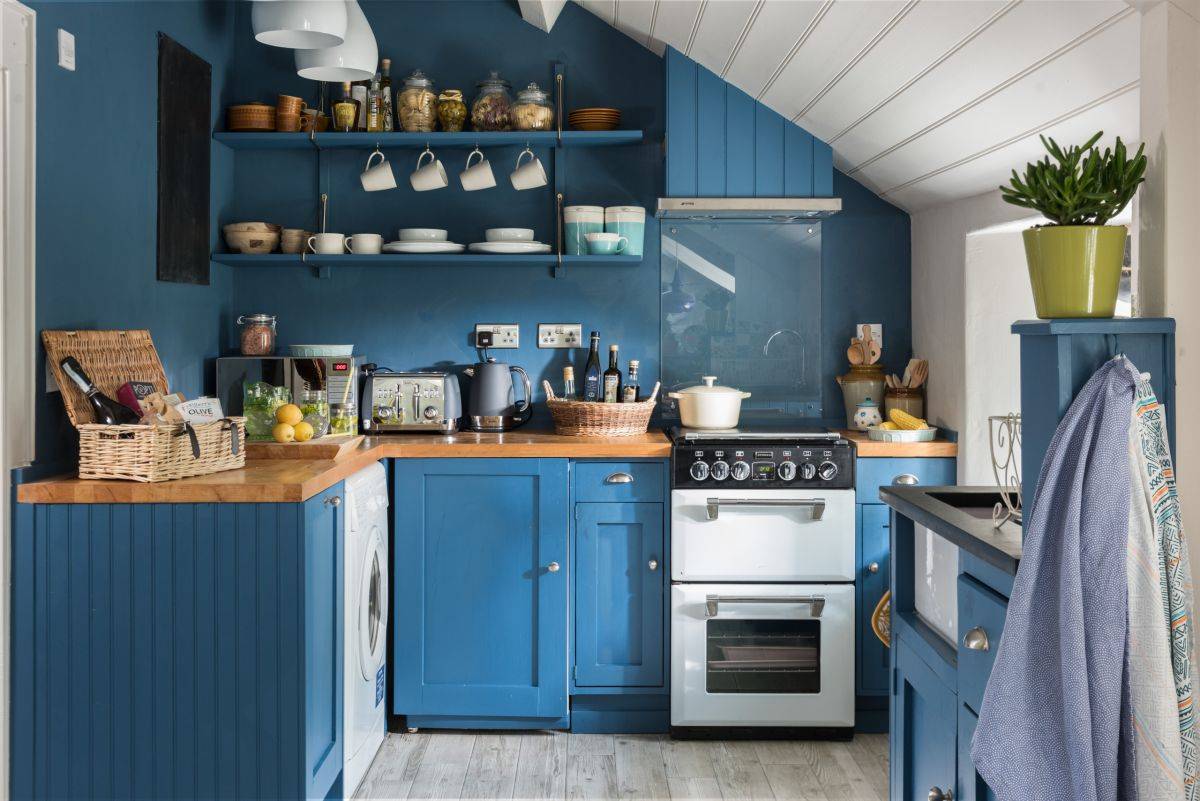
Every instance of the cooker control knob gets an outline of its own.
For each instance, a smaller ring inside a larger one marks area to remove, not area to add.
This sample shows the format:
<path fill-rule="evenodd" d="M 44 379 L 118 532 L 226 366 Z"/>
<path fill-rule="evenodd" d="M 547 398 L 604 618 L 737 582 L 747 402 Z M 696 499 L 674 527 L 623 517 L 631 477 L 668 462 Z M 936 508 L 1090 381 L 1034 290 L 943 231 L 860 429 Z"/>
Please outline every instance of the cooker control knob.
<path fill-rule="evenodd" d="M 691 477 L 696 481 L 702 481 L 708 478 L 710 471 L 708 466 L 705 462 L 697 461 L 691 465 L 690 472 Z"/>
<path fill-rule="evenodd" d="M 391 419 L 394 413 L 393 408 L 385 406 L 377 408 L 376 416 L 381 420 L 385 421 Z"/>
<path fill-rule="evenodd" d="M 717 481 L 722 481 L 729 477 L 730 472 L 730 468 L 727 462 L 720 460 L 712 464 L 710 473 L 712 478 Z"/>
<path fill-rule="evenodd" d="M 424 418 L 428 420 L 432 420 L 436 418 L 438 414 L 438 409 L 434 406 L 428 406 L 424 408 L 423 413 Z"/>
<path fill-rule="evenodd" d="M 750 465 L 744 461 L 736 461 L 731 468 L 731 474 L 733 479 L 739 481 L 744 481 L 750 476 Z"/>
<path fill-rule="evenodd" d="M 809 463 L 804 463 L 801 467 L 801 477 L 805 480 L 811 480 L 815 478 L 817 471 L 816 465 Z"/>
<path fill-rule="evenodd" d="M 818 473 L 821 479 L 828 482 L 838 475 L 838 466 L 831 462 L 827 461 L 822 463 L 818 469 Z"/>
<path fill-rule="evenodd" d="M 780 479 L 784 481 L 792 481 L 796 476 L 797 472 L 797 468 L 796 464 L 790 461 L 784 461 L 778 465 L 777 472 Z"/>

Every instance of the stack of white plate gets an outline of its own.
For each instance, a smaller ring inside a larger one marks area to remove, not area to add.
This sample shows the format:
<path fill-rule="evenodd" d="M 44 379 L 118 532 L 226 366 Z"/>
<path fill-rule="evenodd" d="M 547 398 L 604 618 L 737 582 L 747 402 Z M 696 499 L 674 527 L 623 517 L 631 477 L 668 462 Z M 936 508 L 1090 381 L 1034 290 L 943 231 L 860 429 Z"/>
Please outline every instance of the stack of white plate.
<path fill-rule="evenodd" d="M 384 252 L 393 253 L 426 254 L 449 253 L 462 253 L 465 249 L 464 245 L 447 241 L 448 231 L 441 229 L 419 228 L 403 228 L 398 231 L 399 241 L 387 243 L 382 248 Z"/>
<path fill-rule="evenodd" d="M 550 245 L 538 242 L 533 239 L 534 233 L 533 229 L 515 228 L 492 228 L 485 232 L 485 242 L 472 243 L 468 248 L 473 252 L 481 253 L 517 255 L 547 253 L 551 251 Z"/>

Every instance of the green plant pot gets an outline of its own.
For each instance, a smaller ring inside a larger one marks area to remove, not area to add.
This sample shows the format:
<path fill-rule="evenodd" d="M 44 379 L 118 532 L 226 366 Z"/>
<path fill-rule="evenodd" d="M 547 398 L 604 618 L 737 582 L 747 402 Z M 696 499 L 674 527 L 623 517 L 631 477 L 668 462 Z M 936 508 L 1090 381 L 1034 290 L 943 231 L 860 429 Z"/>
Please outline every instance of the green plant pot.
<path fill-rule="evenodd" d="M 1059 318 L 1113 318 L 1119 286 L 1127 232 L 1125 226 L 1045 226 L 1024 230 L 1023 236 L 1037 316 L 1042 319 Z"/>

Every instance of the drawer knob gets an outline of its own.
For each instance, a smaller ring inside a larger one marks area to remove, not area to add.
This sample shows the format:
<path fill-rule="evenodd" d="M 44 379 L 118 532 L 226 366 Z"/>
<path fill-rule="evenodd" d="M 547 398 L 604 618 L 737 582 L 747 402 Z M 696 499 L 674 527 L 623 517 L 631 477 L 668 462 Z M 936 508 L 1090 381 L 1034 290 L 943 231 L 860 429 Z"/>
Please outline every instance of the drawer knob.
<path fill-rule="evenodd" d="M 908 473 L 904 473 L 898 475 L 893 478 L 892 483 L 894 485 L 903 485 L 910 486 L 919 484 L 919 479 L 914 474 Z"/>
<path fill-rule="evenodd" d="M 333 496 L 325 500 L 327 504 L 333 507 L 339 507 L 341 503 L 341 496 Z"/>
<path fill-rule="evenodd" d="M 621 472 L 616 472 L 606 477 L 604 483 L 609 485 L 622 484 L 630 484 L 634 481 L 633 477 L 629 473 Z"/>
<path fill-rule="evenodd" d="M 547 566 L 547 570 L 552 573 L 557 573 L 560 569 L 560 564 L 555 561 L 551 561 Z"/>
<path fill-rule="evenodd" d="M 648 561 L 648 569 L 651 571 L 656 571 L 659 565 L 658 560 L 652 559 Z"/>
<path fill-rule="evenodd" d="M 985 630 L 981 627 L 973 627 L 966 632 L 963 637 L 963 644 L 967 649 L 979 651 L 988 651 L 990 647 L 989 639 Z"/>
<path fill-rule="evenodd" d="M 953 791 L 948 789 L 944 791 L 940 788 L 936 786 L 930 788 L 927 797 L 928 801 L 953 801 Z"/>
<path fill-rule="evenodd" d="M 878 562 L 871 562 L 867 568 L 868 572 L 872 574 L 876 574 L 880 571 L 880 566 Z"/>

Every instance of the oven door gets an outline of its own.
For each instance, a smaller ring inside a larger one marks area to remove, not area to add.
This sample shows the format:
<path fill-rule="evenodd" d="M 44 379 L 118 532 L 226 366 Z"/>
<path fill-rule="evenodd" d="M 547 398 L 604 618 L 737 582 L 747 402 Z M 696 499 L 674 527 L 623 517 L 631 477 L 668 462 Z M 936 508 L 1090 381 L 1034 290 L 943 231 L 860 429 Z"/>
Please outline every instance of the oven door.
<path fill-rule="evenodd" d="M 848 727 L 854 725 L 854 585 L 815 585 L 676 584 L 672 586 L 671 723 L 676 726 Z"/>
<path fill-rule="evenodd" d="M 672 490 L 671 497 L 672 581 L 747 581 L 768 582 L 853 581 L 855 552 L 855 498 L 853 490 L 760 490 L 718 489 Z"/>

